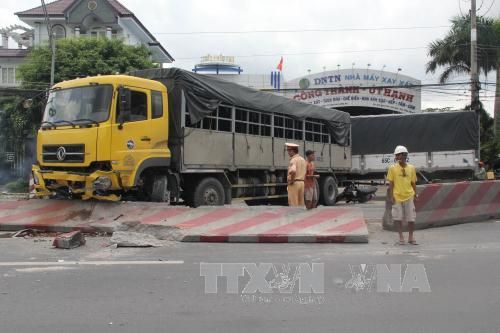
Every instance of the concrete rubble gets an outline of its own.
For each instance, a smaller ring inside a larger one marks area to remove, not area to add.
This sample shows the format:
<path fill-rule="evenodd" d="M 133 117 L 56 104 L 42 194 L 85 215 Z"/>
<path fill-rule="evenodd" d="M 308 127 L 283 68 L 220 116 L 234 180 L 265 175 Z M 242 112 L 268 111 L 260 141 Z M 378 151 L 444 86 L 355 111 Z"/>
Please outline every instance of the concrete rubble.
<path fill-rule="evenodd" d="M 74 231 L 72 232 L 59 235 L 54 239 L 53 244 L 54 247 L 64 249 L 71 249 L 84 245 L 86 242 L 85 238 L 82 232 L 80 231 Z"/>
<path fill-rule="evenodd" d="M 111 243 L 117 245 L 117 247 L 160 247 L 164 245 L 160 240 L 155 237 L 151 235 L 137 232 L 123 231 L 118 231 L 113 233 L 113 235 L 110 240 Z"/>

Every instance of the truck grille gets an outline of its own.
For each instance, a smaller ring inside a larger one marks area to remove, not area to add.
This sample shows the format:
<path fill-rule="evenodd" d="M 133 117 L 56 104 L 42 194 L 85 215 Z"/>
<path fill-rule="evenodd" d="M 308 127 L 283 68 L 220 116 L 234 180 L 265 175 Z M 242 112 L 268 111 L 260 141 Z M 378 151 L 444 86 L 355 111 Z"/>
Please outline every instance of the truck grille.
<path fill-rule="evenodd" d="M 43 162 L 58 163 L 80 163 L 84 162 L 85 152 L 85 144 L 73 144 L 71 145 L 43 145 Z"/>

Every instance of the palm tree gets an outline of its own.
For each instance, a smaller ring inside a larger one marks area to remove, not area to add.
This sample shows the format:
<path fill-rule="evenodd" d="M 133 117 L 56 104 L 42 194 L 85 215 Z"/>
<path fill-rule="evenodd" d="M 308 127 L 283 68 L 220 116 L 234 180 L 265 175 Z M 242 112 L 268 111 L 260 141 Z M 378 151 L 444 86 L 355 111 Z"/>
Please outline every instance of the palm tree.
<path fill-rule="evenodd" d="M 450 30 L 444 38 L 436 40 L 430 44 L 428 54 L 431 58 L 426 67 L 426 72 L 434 73 L 439 67 L 444 67 L 444 71 L 439 78 L 440 83 L 444 83 L 449 79 L 452 74 L 466 74 L 470 73 L 470 38 L 471 30 L 470 15 L 454 17 L 451 21 L 452 25 Z M 500 20 L 496 19 L 481 17 L 477 17 L 477 24 L 478 48 L 477 54 L 478 66 L 479 72 L 487 75 L 490 71 L 497 70 L 496 81 L 495 108 L 495 125 L 497 140 L 500 140 Z"/>
<path fill-rule="evenodd" d="M 440 67 L 446 67 L 440 77 L 440 83 L 445 83 L 452 74 L 466 74 L 470 73 L 470 36 L 471 32 L 470 23 L 470 15 L 454 17 L 451 21 L 452 24 L 451 29 L 443 39 L 439 39 L 430 43 L 428 54 L 431 58 L 426 67 L 426 72 L 434 73 Z M 484 73 L 485 75 L 497 68 L 497 57 L 500 50 L 499 38 L 496 34 L 494 27 L 495 20 L 489 18 L 477 17 L 478 53 L 477 57 L 479 71 Z"/>

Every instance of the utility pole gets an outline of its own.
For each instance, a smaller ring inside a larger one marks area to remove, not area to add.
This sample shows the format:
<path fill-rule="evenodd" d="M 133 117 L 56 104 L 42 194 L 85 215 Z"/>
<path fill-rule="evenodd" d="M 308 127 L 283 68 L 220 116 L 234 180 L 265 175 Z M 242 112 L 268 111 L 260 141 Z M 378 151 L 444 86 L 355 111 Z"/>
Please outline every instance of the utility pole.
<path fill-rule="evenodd" d="M 56 51 L 55 38 L 55 34 L 52 34 L 51 39 L 50 37 L 51 45 L 51 66 L 50 85 L 51 89 L 54 84 L 55 70 L 55 65 Z"/>
<path fill-rule="evenodd" d="M 471 109 L 475 111 L 479 111 L 479 81 L 477 61 L 477 31 L 476 8 L 476 0 L 471 0 L 471 55 Z"/>
<path fill-rule="evenodd" d="M 44 0 L 41 0 L 42 8 L 44 13 L 47 29 L 49 41 L 49 46 L 51 49 L 51 64 L 50 85 L 50 89 L 54 85 L 55 67 L 55 58 L 56 54 L 55 45 L 55 37 L 53 33 L 51 24 L 50 23 L 50 19 L 47 10 L 46 5 Z"/>

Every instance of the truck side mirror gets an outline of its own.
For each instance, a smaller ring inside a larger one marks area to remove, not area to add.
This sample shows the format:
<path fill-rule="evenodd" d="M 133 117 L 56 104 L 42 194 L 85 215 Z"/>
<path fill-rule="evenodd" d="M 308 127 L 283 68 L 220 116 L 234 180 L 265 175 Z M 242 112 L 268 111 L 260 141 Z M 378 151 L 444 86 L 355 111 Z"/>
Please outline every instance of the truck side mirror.
<path fill-rule="evenodd" d="M 117 120 L 119 123 L 119 128 L 121 129 L 124 122 L 130 121 L 131 117 L 131 92 L 128 88 L 120 87 L 118 93 L 118 115 Z"/>

